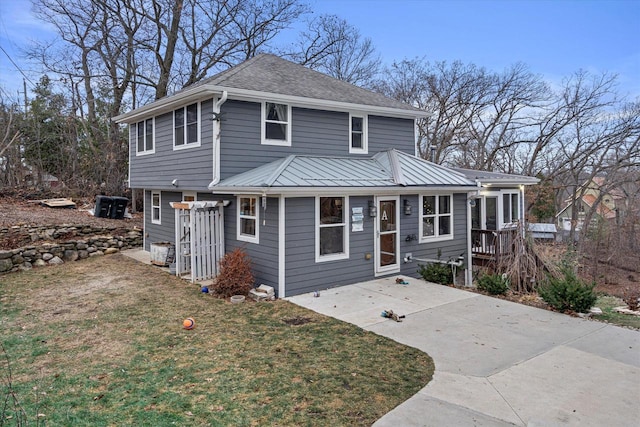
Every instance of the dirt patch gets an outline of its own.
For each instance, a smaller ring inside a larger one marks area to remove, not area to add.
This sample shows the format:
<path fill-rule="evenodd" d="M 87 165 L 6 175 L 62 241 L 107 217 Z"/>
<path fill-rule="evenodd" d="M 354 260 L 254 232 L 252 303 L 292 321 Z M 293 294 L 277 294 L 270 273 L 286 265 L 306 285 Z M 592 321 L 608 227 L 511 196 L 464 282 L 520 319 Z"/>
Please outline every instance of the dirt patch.
<path fill-rule="evenodd" d="M 31 200 L 21 197 L 0 196 L 0 228 L 10 228 L 16 226 L 51 226 L 55 225 L 86 226 L 112 229 L 108 233 L 117 236 L 123 235 L 128 231 L 134 228 L 143 229 L 143 213 L 132 214 L 132 218 L 127 218 L 120 220 L 93 217 L 88 211 L 94 207 L 94 201 L 87 199 L 74 199 L 77 205 L 77 209 L 57 208 L 52 208 L 40 205 L 40 200 Z M 0 249 L 14 249 L 32 244 L 30 237 L 25 233 L 0 233 Z M 71 234 L 57 236 L 54 242 L 63 242 L 78 237 Z"/>
<path fill-rule="evenodd" d="M 312 318 L 296 316 L 298 317 L 294 317 L 286 318 L 282 319 L 283 322 L 289 325 L 294 325 L 294 326 L 307 324 L 313 321 Z"/>
<path fill-rule="evenodd" d="M 94 201 L 87 199 L 74 199 L 77 205 L 77 209 L 59 208 L 52 208 L 40 205 L 40 200 L 30 200 L 22 198 L 4 196 L 0 195 L 0 227 L 7 227 L 25 225 L 41 226 L 50 225 L 89 225 L 99 227 L 118 227 L 129 228 L 135 226 L 142 227 L 143 218 L 142 213 L 133 214 L 132 220 L 127 218 L 120 220 L 93 217 L 87 210 L 94 208 Z"/>

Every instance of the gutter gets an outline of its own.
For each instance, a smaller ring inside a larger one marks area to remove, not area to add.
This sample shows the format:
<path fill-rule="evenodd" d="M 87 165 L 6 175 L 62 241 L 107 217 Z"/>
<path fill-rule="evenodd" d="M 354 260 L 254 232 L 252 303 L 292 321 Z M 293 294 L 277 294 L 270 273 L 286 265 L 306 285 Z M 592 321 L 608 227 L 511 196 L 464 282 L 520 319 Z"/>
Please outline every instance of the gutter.
<path fill-rule="evenodd" d="M 286 195 L 290 197 L 303 197 L 321 195 L 335 195 L 337 191 L 340 195 L 353 196 L 373 195 L 380 196 L 408 195 L 422 193 L 428 194 L 440 192 L 459 193 L 468 193 L 470 190 L 469 186 L 443 186 L 424 188 L 426 187 L 400 187 L 396 186 L 380 187 L 337 187 L 333 186 L 317 187 L 278 187 L 256 186 L 222 186 L 210 185 L 209 190 L 217 194 L 249 194 Z"/>
<path fill-rule="evenodd" d="M 110 119 L 119 124 L 122 123 L 132 123 L 143 117 L 156 116 L 172 110 L 188 101 L 196 102 L 198 100 L 210 98 L 221 93 L 220 91 L 206 86 L 200 86 L 171 95 L 126 113 L 116 116 Z"/>

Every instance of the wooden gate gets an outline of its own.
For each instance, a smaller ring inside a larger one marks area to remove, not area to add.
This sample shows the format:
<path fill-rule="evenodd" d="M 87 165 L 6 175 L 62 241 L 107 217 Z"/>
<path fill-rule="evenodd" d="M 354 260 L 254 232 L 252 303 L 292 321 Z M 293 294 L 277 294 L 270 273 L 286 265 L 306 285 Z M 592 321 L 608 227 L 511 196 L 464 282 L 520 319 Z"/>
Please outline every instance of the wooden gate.
<path fill-rule="evenodd" d="M 211 279 L 217 276 L 219 267 L 218 263 L 224 254 L 224 230 L 223 207 L 230 203 L 227 201 L 196 201 L 192 202 L 174 202 L 170 204 L 175 210 L 175 220 L 176 274 L 180 277 L 187 278 L 192 282 Z"/>

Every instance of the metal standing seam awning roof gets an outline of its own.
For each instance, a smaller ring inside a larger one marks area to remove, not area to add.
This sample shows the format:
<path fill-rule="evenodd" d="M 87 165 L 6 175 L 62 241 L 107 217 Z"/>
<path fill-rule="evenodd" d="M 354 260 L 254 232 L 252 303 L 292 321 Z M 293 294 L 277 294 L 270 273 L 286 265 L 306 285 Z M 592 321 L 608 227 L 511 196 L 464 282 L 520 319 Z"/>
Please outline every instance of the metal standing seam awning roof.
<path fill-rule="evenodd" d="M 465 191 L 475 189 L 475 183 L 457 172 L 443 166 L 435 164 L 397 150 L 391 149 L 367 158 L 314 156 L 310 155 L 292 155 L 226 179 L 215 185 L 210 185 L 209 189 L 214 192 L 227 193 L 254 191 L 276 194 L 286 192 L 294 192 L 304 189 L 316 190 L 331 189 L 353 190 L 368 188 L 386 189 L 390 190 L 408 187 L 425 187 L 448 188 L 452 190 Z"/>

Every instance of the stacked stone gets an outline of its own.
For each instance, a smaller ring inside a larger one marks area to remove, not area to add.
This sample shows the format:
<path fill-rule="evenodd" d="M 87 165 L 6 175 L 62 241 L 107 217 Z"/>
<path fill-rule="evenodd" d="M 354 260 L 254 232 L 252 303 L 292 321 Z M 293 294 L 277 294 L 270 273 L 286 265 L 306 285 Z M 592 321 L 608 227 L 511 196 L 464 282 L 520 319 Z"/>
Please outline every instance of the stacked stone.
<path fill-rule="evenodd" d="M 11 250 L 0 250 L 0 273 L 23 270 L 28 270 L 35 267 L 60 264 L 96 256 L 112 254 L 124 249 L 141 247 L 143 243 L 142 232 L 138 230 L 131 230 L 123 236 L 99 235 L 88 236 L 81 240 L 70 240 L 58 243 L 44 243 L 40 245 L 28 246 Z"/>

